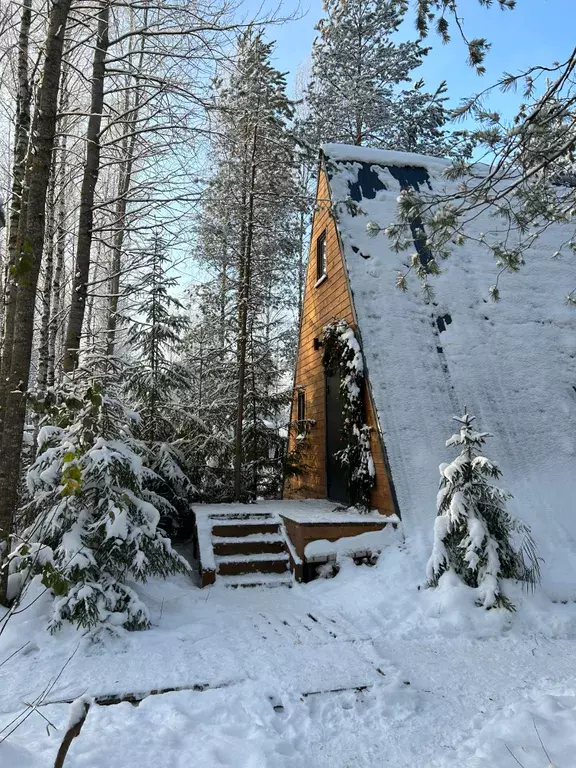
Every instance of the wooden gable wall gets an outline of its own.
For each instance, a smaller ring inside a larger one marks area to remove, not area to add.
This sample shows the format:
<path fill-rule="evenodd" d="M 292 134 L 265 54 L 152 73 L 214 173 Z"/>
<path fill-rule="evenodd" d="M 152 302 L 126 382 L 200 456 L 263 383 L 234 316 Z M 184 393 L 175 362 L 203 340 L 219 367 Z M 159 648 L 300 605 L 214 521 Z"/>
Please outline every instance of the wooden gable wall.
<path fill-rule="evenodd" d="M 314 218 L 305 287 L 304 302 L 295 375 L 295 387 L 292 405 L 291 421 L 296 420 L 298 388 L 304 387 L 306 403 L 306 418 L 316 420 L 299 449 L 304 472 L 301 476 L 287 476 L 284 487 L 284 498 L 326 498 L 325 433 L 325 375 L 322 359 L 322 349 L 314 350 L 314 338 L 321 338 L 324 326 L 332 321 L 343 318 L 356 330 L 356 320 L 336 226 L 331 210 L 328 184 L 325 171 L 321 169 L 318 183 L 317 208 Z M 372 427 L 371 446 L 376 472 L 376 486 L 373 492 L 371 504 L 383 514 L 393 514 L 395 509 L 385 464 L 378 426 L 371 399 L 367 396 L 366 411 L 368 424 Z M 317 285 L 316 244 L 318 237 L 326 231 L 326 246 L 327 278 Z M 293 451 L 297 444 L 296 430 L 291 429 L 289 441 L 289 451 Z"/>

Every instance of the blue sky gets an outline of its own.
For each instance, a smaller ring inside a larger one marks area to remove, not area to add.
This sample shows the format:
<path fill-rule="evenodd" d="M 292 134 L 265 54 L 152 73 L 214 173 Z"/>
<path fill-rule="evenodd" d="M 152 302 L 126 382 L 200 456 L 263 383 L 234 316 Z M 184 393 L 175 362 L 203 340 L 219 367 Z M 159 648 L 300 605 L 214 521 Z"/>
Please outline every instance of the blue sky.
<path fill-rule="evenodd" d="M 517 8 L 513 11 L 501 11 L 497 6 L 490 9 L 480 7 L 477 0 L 460 0 L 461 14 L 470 37 L 486 37 L 493 45 L 486 62 L 487 73 L 479 78 L 466 63 L 466 48 L 454 32 L 454 40 L 446 46 L 433 34 L 428 41 L 433 47 L 424 64 L 415 74 L 424 78 L 429 90 L 434 89 L 444 78 L 448 83 L 452 105 L 493 83 L 503 71 L 517 72 L 538 63 L 545 64 L 565 59 L 576 44 L 576 0 L 517 0 Z M 322 14 L 322 0 L 302 0 L 300 6 L 297 0 L 284 0 L 280 13 L 287 15 L 300 7 L 303 17 L 269 29 L 269 36 L 277 41 L 276 65 L 289 73 L 291 86 L 298 66 L 308 57 L 315 34 L 314 26 Z M 498 95 L 492 103 L 494 107 L 511 115 L 517 100 L 513 97 Z M 272 7 L 272 3 L 247 0 L 241 10 L 247 14 L 260 10 L 265 14 Z M 412 34 L 413 15 L 403 24 L 402 37 L 407 38 Z"/>

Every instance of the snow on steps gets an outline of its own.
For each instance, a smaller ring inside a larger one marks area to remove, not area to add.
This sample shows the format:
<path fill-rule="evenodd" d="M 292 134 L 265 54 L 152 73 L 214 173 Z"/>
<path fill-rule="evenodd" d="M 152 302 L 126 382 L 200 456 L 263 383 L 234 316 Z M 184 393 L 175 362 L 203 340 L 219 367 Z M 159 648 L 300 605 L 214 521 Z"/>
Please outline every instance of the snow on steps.
<path fill-rule="evenodd" d="M 247 563 L 274 560 L 288 561 L 290 556 L 285 552 L 281 553 L 259 553 L 243 555 L 238 554 L 222 556 L 217 556 L 216 559 L 217 564 L 230 563 L 240 563 L 244 562 Z"/>
<path fill-rule="evenodd" d="M 239 521 L 240 525 L 244 521 L 250 521 L 264 519 L 276 520 L 276 516 L 270 512 L 231 512 L 229 513 L 211 513 L 208 515 L 211 520 L 222 520 L 227 521 L 232 520 Z"/>
<path fill-rule="evenodd" d="M 279 516 L 273 512 L 261 512 L 239 509 L 239 505 L 231 505 L 228 509 L 218 508 L 222 511 L 216 512 L 213 506 L 207 505 L 196 510 L 196 515 L 202 577 L 202 586 L 207 586 L 225 578 L 254 575 L 256 579 L 244 578 L 230 584 L 232 586 L 252 586 L 264 584 L 271 581 L 275 586 L 281 584 L 291 584 L 292 578 L 290 572 L 289 554 L 284 533 Z M 280 576 L 280 579 L 269 579 L 269 576 Z"/>
<path fill-rule="evenodd" d="M 291 573 L 287 571 L 284 573 L 249 573 L 233 575 L 219 575 L 218 579 L 218 583 L 230 588 L 245 587 L 257 587 L 261 586 L 270 588 L 284 586 L 291 587 L 293 582 Z"/>
<path fill-rule="evenodd" d="M 278 520 L 276 516 L 269 513 L 247 513 L 246 515 L 232 514 L 227 516 L 222 514 L 214 515 L 208 515 L 214 528 L 236 526 L 252 528 L 259 525 L 264 525 L 273 526 L 277 524 Z"/>
<path fill-rule="evenodd" d="M 284 537 L 276 534 L 248 534 L 244 536 L 234 537 L 222 537 L 217 534 L 219 543 L 231 544 L 253 542 L 267 542 L 271 543 L 284 542 Z"/>

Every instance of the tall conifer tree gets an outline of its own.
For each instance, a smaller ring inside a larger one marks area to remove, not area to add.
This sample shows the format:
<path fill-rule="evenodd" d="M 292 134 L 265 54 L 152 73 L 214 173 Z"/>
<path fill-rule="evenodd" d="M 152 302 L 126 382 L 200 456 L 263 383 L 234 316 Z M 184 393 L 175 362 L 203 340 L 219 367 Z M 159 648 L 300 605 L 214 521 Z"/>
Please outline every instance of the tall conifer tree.
<path fill-rule="evenodd" d="M 190 506 L 195 490 L 190 478 L 182 445 L 187 436 L 187 409 L 182 408 L 179 395 L 188 389 L 187 372 L 178 359 L 182 349 L 182 338 L 188 325 L 183 304 L 172 294 L 177 288 L 177 276 L 169 274 L 169 259 L 166 245 L 156 232 L 149 250 L 143 278 L 138 289 L 140 301 L 136 304 L 128 338 L 132 359 L 127 372 L 127 388 L 131 401 L 136 405 L 140 418 L 133 432 L 147 447 L 147 461 L 151 471 L 144 484 L 144 495 L 151 493 L 151 502 L 158 504 L 158 498 L 168 501 L 162 508 L 161 526 L 173 536 L 187 537 L 193 528 Z"/>
<path fill-rule="evenodd" d="M 416 41 L 397 42 L 394 38 L 407 9 L 407 0 L 324 0 L 325 17 L 317 25 L 318 34 L 312 50 L 312 74 L 306 97 L 311 112 L 304 129 L 309 142 L 314 145 L 324 142 L 334 142 L 438 155 L 446 154 L 449 150 L 443 127 L 447 117 L 444 107 L 446 86 L 443 82 L 435 93 L 427 93 L 421 80 L 410 86 L 413 71 L 420 66 L 428 50 Z"/>
<path fill-rule="evenodd" d="M 241 498 L 258 492 L 265 466 L 275 460 L 274 427 L 286 398 L 279 385 L 286 366 L 287 339 L 293 334 L 297 296 L 298 222 L 294 142 L 289 128 L 294 109 L 286 93 L 285 75 L 272 66 L 273 44 L 265 40 L 262 33 L 249 29 L 238 38 L 236 66 L 231 76 L 220 85 L 216 104 L 220 118 L 213 149 L 217 171 L 207 190 L 199 241 L 199 255 L 211 276 L 202 292 L 200 320 L 214 330 L 202 335 L 202 358 L 210 368 L 218 360 L 219 376 L 212 379 L 225 411 L 221 418 L 233 443 L 234 497 Z M 196 346 L 200 338 L 195 328 Z"/>

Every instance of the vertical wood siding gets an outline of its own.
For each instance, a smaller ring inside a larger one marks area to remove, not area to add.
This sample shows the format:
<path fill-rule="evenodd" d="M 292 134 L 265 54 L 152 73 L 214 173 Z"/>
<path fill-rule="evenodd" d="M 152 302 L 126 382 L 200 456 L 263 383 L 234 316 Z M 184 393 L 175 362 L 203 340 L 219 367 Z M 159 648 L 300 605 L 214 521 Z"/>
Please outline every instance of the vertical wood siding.
<path fill-rule="evenodd" d="M 284 498 L 326 498 L 325 431 L 325 375 L 322 360 L 322 349 L 314 350 L 314 338 L 321 338 L 323 327 L 333 320 L 344 319 L 355 328 L 353 308 L 335 223 L 330 213 L 329 191 L 325 172 L 321 169 L 318 187 L 317 208 L 314 218 L 309 260 L 306 277 L 304 304 L 301 324 L 295 376 L 295 389 L 292 407 L 292 419 L 296 419 L 298 386 L 304 388 L 306 403 L 306 418 L 316 420 L 299 449 L 304 473 L 300 476 L 288 477 L 285 482 Z M 372 428 L 371 445 L 376 471 L 376 486 L 372 495 L 372 506 L 384 514 L 391 514 L 395 511 L 381 448 L 375 416 L 369 398 L 367 398 L 366 409 L 368 423 Z M 326 236 L 327 279 L 317 286 L 316 240 L 325 230 Z M 290 430 L 289 451 L 293 451 L 297 443 L 296 430 Z"/>

